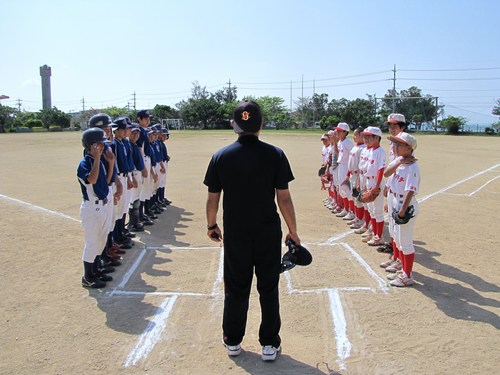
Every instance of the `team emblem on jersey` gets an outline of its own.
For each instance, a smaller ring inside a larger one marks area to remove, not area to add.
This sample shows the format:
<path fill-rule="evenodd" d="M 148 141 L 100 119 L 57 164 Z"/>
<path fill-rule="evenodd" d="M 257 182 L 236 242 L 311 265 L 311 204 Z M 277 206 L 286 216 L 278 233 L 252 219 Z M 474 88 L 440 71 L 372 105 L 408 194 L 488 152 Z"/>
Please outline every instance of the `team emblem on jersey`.
<path fill-rule="evenodd" d="M 242 114 L 242 120 L 247 121 L 248 121 L 248 120 L 250 117 L 250 113 L 246 111 L 245 110 Z"/>

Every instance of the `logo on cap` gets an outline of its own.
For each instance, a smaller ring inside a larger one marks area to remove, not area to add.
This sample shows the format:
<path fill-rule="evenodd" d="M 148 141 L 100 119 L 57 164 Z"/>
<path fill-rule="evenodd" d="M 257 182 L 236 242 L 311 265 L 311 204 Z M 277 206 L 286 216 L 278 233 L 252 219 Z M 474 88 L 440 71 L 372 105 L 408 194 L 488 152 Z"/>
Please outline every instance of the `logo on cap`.
<path fill-rule="evenodd" d="M 246 111 L 245 110 L 242 114 L 242 120 L 247 121 L 250 119 L 250 113 Z"/>

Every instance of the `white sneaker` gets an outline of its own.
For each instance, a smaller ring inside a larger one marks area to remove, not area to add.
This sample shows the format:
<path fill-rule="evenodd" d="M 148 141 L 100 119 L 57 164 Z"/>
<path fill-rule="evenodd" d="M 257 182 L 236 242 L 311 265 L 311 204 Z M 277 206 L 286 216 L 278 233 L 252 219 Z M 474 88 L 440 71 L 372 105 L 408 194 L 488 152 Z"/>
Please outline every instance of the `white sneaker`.
<path fill-rule="evenodd" d="M 363 233 L 362 236 L 363 238 L 368 237 L 372 237 L 373 235 L 373 233 L 371 229 L 369 229 Z"/>
<path fill-rule="evenodd" d="M 236 345 L 227 345 L 222 339 L 222 344 L 226 347 L 227 353 L 230 356 L 238 356 L 241 352 L 241 346 L 240 344 Z"/>
<path fill-rule="evenodd" d="M 390 266 L 386 267 L 385 270 L 386 272 L 395 273 L 398 271 L 402 270 L 402 265 L 400 260 L 398 258 L 398 260 L 393 262 Z"/>
<path fill-rule="evenodd" d="M 364 224 L 364 221 L 357 219 L 356 219 L 354 223 L 350 226 L 350 229 L 355 229 L 357 230 L 363 228 Z M 355 232 L 356 234 L 356 231 Z"/>
<path fill-rule="evenodd" d="M 402 287 L 407 287 L 415 284 L 415 281 L 410 277 L 405 276 L 407 275 L 402 274 L 394 279 L 390 284 L 391 286 Z"/>
<path fill-rule="evenodd" d="M 368 231 L 368 230 L 369 229 L 364 226 L 362 226 L 362 227 L 354 231 L 356 232 L 353 233 L 359 234 L 363 234 Z"/>
<path fill-rule="evenodd" d="M 348 220 L 350 221 L 355 219 L 355 215 L 351 212 L 347 212 L 349 213 L 347 215 L 343 217 L 343 220 Z"/>
<path fill-rule="evenodd" d="M 265 361 L 273 361 L 275 360 L 278 353 L 281 349 L 281 346 L 277 347 L 279 348 L 274 348 L 276 347 L 269 345 L 267 345 L 262 347 L 262 360 Z"/>
<path fill-rule="evenodd" d="M 388 280 L 394 280 L 399 277 L 403 274 L 403 271 L 401 270 L 395 273 L 391 273 L 386 276 Z"/>
<path fill-rule="evenodd" d="M 347 212 L 344 208 L 342 211 L 336 214 L 336 217 L 342 217 L 342 218 L 346 216 L 347 214 L 348 216 L 348 210 Z"/>
<path fill-rule="evenodd" d="M 391 266 L 394 261 L 392 255 L 391 255 L 387 261 L 380 263 L 380 267 L 385 268 Z"/>
<path fill-rule="evenodd" d="M 373 236 L 371 240 L 366 243 L 370 246 L 380 246 L 384 243 L 377 235 Z"/>

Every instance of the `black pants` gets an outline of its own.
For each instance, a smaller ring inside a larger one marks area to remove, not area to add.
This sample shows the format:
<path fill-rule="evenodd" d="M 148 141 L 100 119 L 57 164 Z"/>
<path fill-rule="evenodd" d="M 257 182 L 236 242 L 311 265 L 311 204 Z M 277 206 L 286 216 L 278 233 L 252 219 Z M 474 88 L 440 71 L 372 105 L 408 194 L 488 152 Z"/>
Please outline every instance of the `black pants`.
<path fill-rule="evenodd" d="M 279 334 L 281 323 L 279 309 L 279 282 L 281 258 L 281 242 L 282 234 L 280 227 L 270 228 L 251 234 L 243 234 L 224 231 L 224 282 L 225 294 L 223 318 L 223 331 L 225 344 L 236 345 L 242 341 L 245 333 L 250 292 L 254 270 L 257 278 L 257 287 L 261 309 L 261 322 L 259 332 L 259 341 L 261 345 L 271 345 L 278 347 L 281 342 Z"/>

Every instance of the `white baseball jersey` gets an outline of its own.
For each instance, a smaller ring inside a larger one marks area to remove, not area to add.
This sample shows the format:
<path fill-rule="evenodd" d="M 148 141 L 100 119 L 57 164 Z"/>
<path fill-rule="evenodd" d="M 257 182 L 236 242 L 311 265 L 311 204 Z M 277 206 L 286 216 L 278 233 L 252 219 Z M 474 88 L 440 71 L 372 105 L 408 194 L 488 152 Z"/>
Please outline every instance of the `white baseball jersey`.
<path fill-rule="evenodd" d="M 348 165 L 348 169 L 351 173 L 356 172 L 359 170 L 359 166 L 361 153 L 365 148 L 366 150 L 366 145 L 364 144 L 360 144 L 355 146 L 351 149 L 349 156 Z"/>
<path fill-rule="evenodd" d="M 322 146 L 322 164 L 326 165 L 328 163 L 329 157 L 329 146 Z"/>
<path fill-rule="evenodd" d="M 377 177 L 379 170 L 385 168 L 386 164 L 386 155 L 384 150 L 380 147 L 372 148 L 370 149 L 370 153 L 368 154 L 368 158 L 366 162 L 366 178 L 373 178 Z"/>
<path fill-rule="evenodd" d="M 405 195 L 406 191 L 413 191 L 415 195 L 418 194 L 420 185 L 420 170 L 417 162 L 410 164 L 403 164 L 398 167 L 393 175 L 390 184 L 390 189 L 396 194 L 401 196 Z"/>
<path fill-rule="evenodd" d="M 347 165 L 349 159 L 349 155 L 352 148 L 353 148 L 353 144 L 351 140 L 347 138 L 346 138 L 342 141 L 339 140 L 337 144 L 339 152 L 337 160 L 338 163 Z"/>

